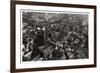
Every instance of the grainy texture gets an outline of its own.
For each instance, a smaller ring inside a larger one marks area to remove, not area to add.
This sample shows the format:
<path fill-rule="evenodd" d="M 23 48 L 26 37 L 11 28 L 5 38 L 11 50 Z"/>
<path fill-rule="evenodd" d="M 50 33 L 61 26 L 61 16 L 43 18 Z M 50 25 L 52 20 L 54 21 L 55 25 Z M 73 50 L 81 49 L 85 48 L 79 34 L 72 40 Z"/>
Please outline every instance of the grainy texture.
<path fill-rule="evenodd" d="M 23 22 L 22 26 L 23 44 L 22 43 L 23 47 L 22 49 L 23 55 L 23 61 L 29 61 L 34 60 L 32 61 L 45 60 L 57 60 L 80 59 L 84 59 L 88 58 L 88 14 L 76 14 L 60 13 L 56 13 L 34 12 L 29 12 L 26 10 L 27 11 L 22 11 L 22 22 Z"/>

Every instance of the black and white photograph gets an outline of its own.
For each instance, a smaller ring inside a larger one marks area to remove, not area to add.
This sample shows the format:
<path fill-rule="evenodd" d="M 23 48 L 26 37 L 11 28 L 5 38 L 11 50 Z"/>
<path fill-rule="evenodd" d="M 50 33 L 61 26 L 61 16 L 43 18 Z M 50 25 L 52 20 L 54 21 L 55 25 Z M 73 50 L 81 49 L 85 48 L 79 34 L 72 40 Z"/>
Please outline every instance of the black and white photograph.
<path fill-rule="evenodd" d="M 87 59 L 89 58 L 88 39 L 88 14 L 84 13 L 66 12 L 61 12 L 45 11 L 41 11 L 37 12 L 33 10 L 34 11 L 25 10 L 21 10 L 22 22 L 22 27 L 21 25 L 22 31 L 21 29 L 22 35 L 21 33 L 22 39 L 22 46 L 21 50 L 22 54 L 22 60 L 23 62 L 30 61 L 42 61 L 59 60 L 66 60 L 83 59 Z"/>
<path fill-rule="evenodd" d="M 12 2 L 11 19 L 11 68 L 12 72 L 35 71 L 49 70 L 66 69 L 76 68 L 95 67 L 96 65 L 96 6 L 88 5 L 67 4 L 53 3 L 33 2 L 32 2 L 16 1 L 17 2 Z"/>

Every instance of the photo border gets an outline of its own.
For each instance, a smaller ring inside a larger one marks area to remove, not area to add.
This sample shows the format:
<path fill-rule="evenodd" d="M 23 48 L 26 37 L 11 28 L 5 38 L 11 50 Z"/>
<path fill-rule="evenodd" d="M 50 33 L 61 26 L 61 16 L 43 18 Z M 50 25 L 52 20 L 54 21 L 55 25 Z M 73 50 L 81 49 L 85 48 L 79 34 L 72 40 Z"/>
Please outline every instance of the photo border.
<path fill-rule="evenodd" d="M 10 69 L 11 73 L 16 72 L 22 72 L 33 71 L 37 71 L 52 70 L 67 69 L 83 68 L 97 67 L 96 66 L 96 10 L 97 10 L 95 5 L 88 5 L 74 4 L 69 4 L 55 3 L 40 2 L 26 1 L 11 1 L 11 8 L 10 6 L 11 10 L 11 13 L 10 11 L 11 14 L 10 13 L 11 16 L 11 24 L 10 29 L 11 27 L 10 32 L 11 33 L 10 36 L 11 34 L 10 40 L 10 44 L 11 48 L 10 52 L 12 53 L 10 53 L 11 57 L 10 55 L 11 59 L 10 58 L 11 61 L 10 62 L 11 66 L 10 64 Z M 94 11 L 94 64 L 85 65 L 81 65 L 69 66 L 64 66 L 54 67 L 50 67 L 36 68 L 30 68 L 20 69 L 16 69 L 16 46 L 15 48 L 16 44 L 16 39 L 15 41 L 16 37 L 16 14 L 15 16 L 16 10 L 16 4 L 27 5 L 37 5 L 38 7 L 38 5 L 42 6 L 46 6 L 59 7 L 67 7 L 76 8 L 80 8 L 93 9 Z"/>

